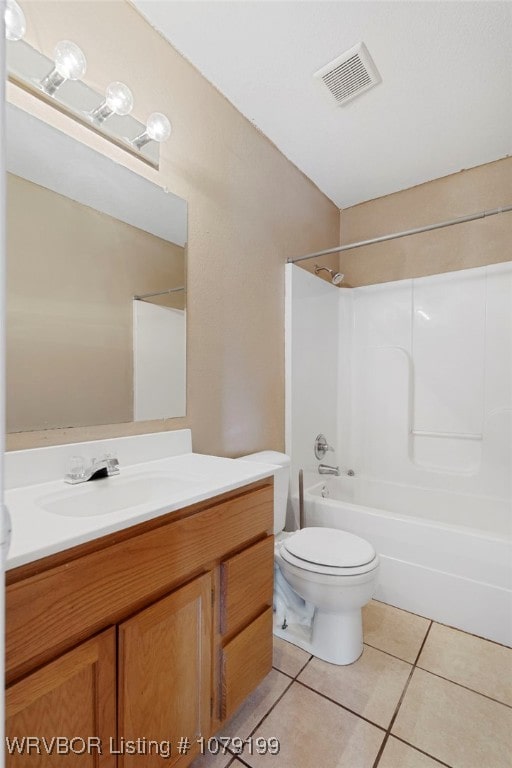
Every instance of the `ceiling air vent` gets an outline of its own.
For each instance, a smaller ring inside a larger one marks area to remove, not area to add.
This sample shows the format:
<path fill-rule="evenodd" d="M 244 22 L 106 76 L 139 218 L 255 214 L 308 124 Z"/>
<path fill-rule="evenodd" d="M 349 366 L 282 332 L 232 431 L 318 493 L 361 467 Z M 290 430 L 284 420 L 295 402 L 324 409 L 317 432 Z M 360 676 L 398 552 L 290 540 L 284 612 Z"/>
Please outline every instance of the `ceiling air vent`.
<path fill-rule="evenodd" d="M 331 98 L 337 105 L 341 105 L 377 84 L 382 80 L 363 42 L 361 42 L 317 71 L 314 75 L 327 89 Z"/>

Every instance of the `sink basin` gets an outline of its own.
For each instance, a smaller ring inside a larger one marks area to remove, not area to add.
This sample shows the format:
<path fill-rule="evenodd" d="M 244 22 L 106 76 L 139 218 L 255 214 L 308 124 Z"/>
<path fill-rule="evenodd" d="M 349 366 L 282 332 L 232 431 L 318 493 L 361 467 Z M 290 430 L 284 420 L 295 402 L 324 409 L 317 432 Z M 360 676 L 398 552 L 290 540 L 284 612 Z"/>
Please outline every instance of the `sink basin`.
<path fill-rule="evenodd" d="M 147 473 L 125 477 L 115 476 L 92 481 L 76 486 L 72 486 L 56 493 L 38 498 L 36 502 L 42 509 L 53 514 L 68 517 L 93 517 L 106 515 L 150 503 L 155 506 L 161 506 L 171 502 L 178 496 L 189 494 L 192 488 L 198 488 L 198 483 L 158 473 L 151 474 Z"/>

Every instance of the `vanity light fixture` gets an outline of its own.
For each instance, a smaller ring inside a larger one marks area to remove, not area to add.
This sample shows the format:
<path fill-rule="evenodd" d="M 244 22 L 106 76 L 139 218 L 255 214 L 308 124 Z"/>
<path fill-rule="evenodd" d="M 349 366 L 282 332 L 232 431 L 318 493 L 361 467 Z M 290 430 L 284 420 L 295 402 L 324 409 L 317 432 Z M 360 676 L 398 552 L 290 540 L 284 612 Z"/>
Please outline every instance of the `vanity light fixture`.
<path fill-rule="evenodd" d="M 23 11 L 16 0 L 6 0 L 5 13 L 4 11 L 5 31 L 6 40 L 14 41 L 18 41 L 24 37 L 26 30 L 26 19 Z"/>
<path fill-rule="evenodd" d="M 46 77 L 41 81 L 40 85 L 43 91 L 49 95 L 53 95 L 62 84 L 67 80 L 79 80 L 85 74 L 86 68 L 86 59 L 81 49 L 73 41 L 63 40 L 56 44 L 54 51 L 54 67 Z"/>
<path fill-rule="evenodd" d="M 63 113 L 155 168 L 159 167 L 160 143 L 167 140 L 171 133 L 171 123 L 163 113 L 153 112 L 145 123 L 133 116 L 134 97 L 127 84 L 117 81 L 110 82 L 103 94 L 83 81 L 87 66 L 86 57 L 78 45 L 70 40 L 62 40 L 56 45 L 51 58 L 23 39 L 27 25 L 24 11 L 17 0 L 5 0 L 5 12 L 6 61 L 9 81 Z"/>
<path fill-rule="evenodd" d="M 106 89 L 104 101 L 88 115 L 97 124 L 101 124 L 114 114 L 123 116 L 129 114 L 133 108 L 133 95 L 129 88 L 123 83 L 117 81 L 109 84 Z"/>
<path fill-rule="evenodd" d="M 155 112 L 150 115 L 147 121 L 146 130 L 130 141 L 138 149 L 139 149 L 152 140 L 159 143 L 167 140 L 171 133 L 171 124 L 167 117 L 161 113 Z"/>

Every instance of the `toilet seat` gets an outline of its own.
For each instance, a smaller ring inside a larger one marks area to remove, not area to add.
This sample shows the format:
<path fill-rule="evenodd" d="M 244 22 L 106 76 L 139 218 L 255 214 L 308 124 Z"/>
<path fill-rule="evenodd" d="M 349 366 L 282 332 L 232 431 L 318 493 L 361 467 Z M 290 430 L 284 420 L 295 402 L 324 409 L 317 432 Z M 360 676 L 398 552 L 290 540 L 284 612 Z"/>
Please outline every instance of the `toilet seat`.
<path fill-rule="evenodd" d="M 303 570 L 320 574 L 333 575 L 340 577 L 357 575 L 366 573 L 378 567 L 378 559 L 375 551 L 371 544 L 358 536 L 338 529 L 311 527 L 298 531 L 283 541 L 280 547 L 281 557 L 290 564 Z"/>

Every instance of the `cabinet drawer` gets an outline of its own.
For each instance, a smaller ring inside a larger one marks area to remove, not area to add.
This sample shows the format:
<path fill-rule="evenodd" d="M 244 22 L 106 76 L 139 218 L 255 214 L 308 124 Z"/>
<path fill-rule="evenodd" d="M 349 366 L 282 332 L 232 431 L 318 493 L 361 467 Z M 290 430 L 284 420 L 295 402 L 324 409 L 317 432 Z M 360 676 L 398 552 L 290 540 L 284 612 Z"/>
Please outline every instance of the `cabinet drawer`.
<path fill-rule="evenodd" d="M 107 626 L 115 624 L 172 589 L 214 561 L 218 562 L 230 551 L 272 529 L 273 519 L 273 489 L 270 483 L 235 497 L 175 521 L 169 516 L 161 526 L 134 536 L 42 572 L 9 585 L 6 592 L 6 675 L 9 683 Z"/>
<path fill-rule="evenodd" d="M 271 536 L 223 562 L 221 566 L 221 625 L 220 630 L 223 635 L 232 634 L 240 630 L 255 616 L 267 607 L 272 606 L 273 594 L 274 538 Z"/>
<path fill-rule="evenodd" d="M 221 717 L 225 719 L 233 714 L 236 709 L 270 671 L 272 664 L 272 624 L 273 614 L 272 607 L 268 609 L 230 642 L 226 646 L 222 651 Z"/>

